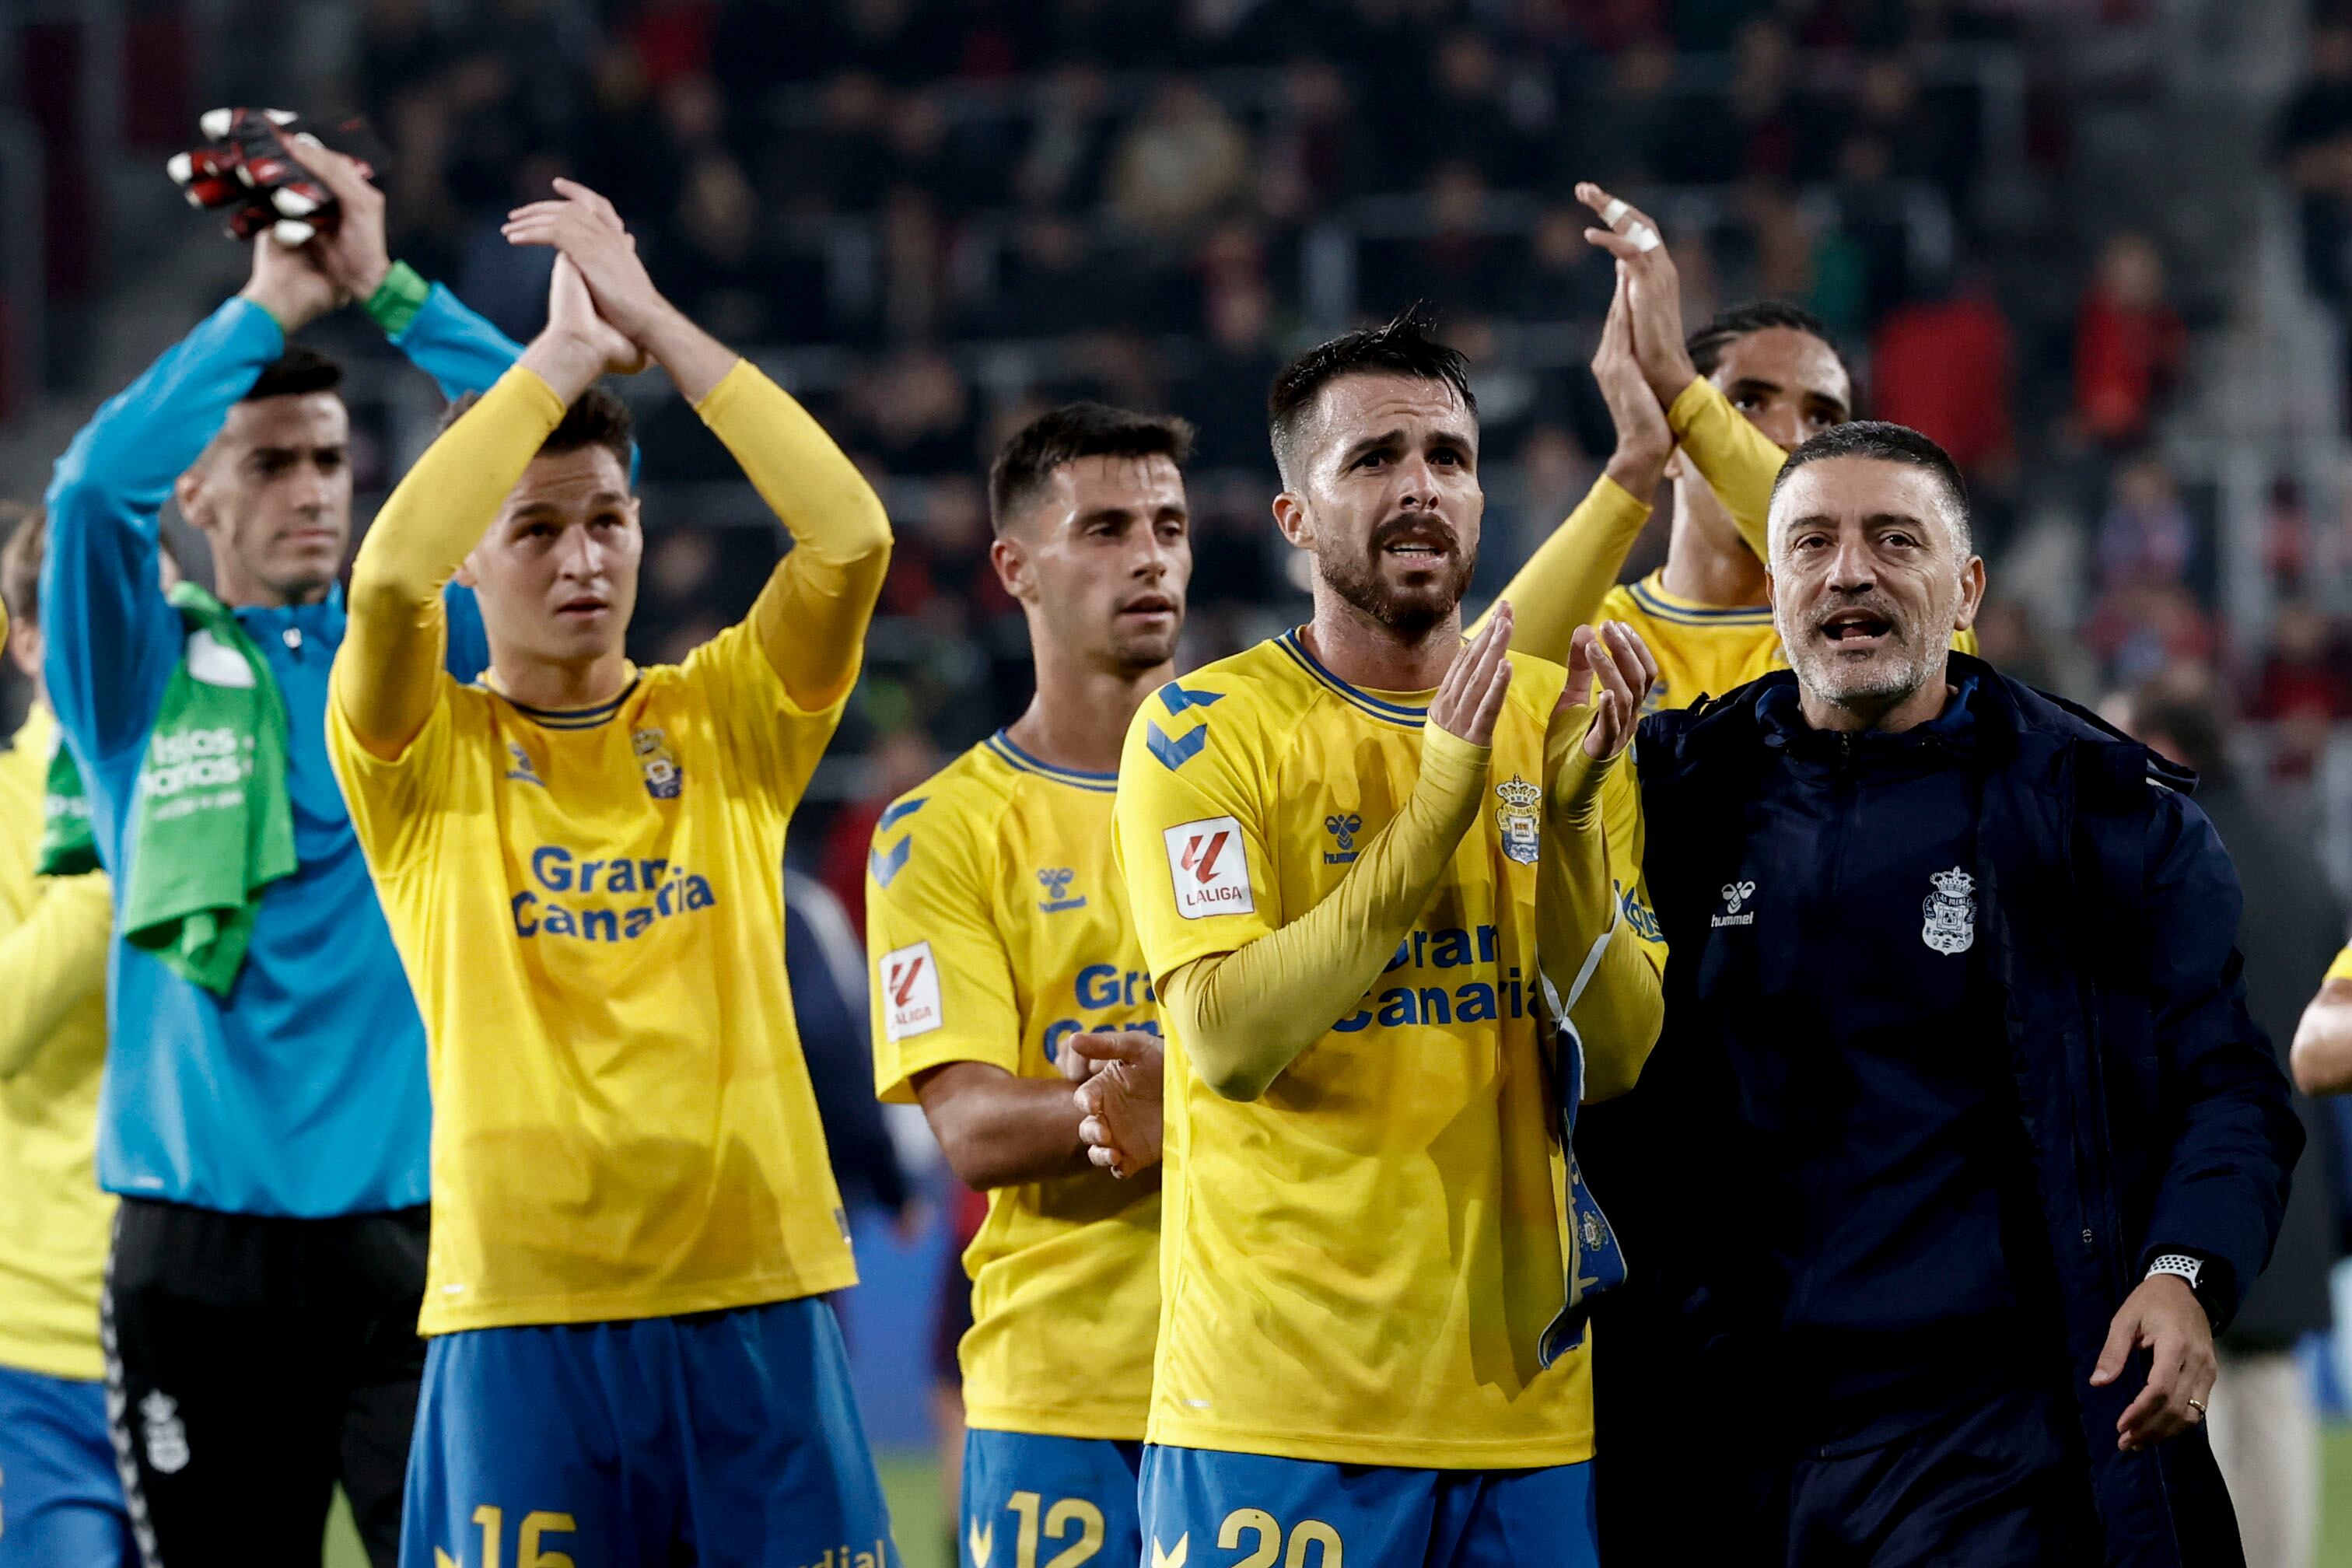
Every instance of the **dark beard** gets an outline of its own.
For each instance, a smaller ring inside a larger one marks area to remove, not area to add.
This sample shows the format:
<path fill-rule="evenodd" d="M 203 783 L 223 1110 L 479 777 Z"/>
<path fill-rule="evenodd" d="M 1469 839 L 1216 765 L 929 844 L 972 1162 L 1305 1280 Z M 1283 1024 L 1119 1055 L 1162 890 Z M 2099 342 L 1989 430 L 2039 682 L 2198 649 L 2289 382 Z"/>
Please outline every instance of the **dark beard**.
<path fill-rule="evenodd" d="M 1475 571 L 1476 552 L 1461 549 L 1458 537 L 1446 531 L 1454 552 L 1450 556 L 1451 571 L 1430 587 L 1402 590 L 1384 580 L 1379 569 L 1381 553 L 1389 540 L 1415 525 L 1402 518 L 1374 531 L 1360 554 L 1347 557 L 1318 555 L 1318 571 L 1324 582 L 1345 602 L 1410 645 L 1420 642 L 1457 608 Z"/>

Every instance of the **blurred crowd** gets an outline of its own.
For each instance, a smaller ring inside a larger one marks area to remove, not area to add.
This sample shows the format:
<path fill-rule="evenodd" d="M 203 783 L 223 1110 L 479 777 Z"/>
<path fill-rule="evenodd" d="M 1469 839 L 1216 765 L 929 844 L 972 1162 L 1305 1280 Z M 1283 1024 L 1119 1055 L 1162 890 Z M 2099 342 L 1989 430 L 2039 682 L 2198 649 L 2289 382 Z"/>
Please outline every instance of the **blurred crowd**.
<path fill-rule="evenodd" d="M 1927 429 L 1967 468 L 1993 575 L 1983 646 L 2019 674 L 2084 700 L 2181 666 L 2215 671 L 2244 715 L 2273 723 L 2278 777 L 2315 776 L 2334 722 L 2352 716 L 2352 645 L 2316 580 L 2342 561 L 2338 506 L 2284 476 L 2270 492 L 2258 553 L 2278 608 L 2257 636 L 2227 624 L 2219 487 L 2168 438 L 2194 411 L 2200 349 L 2231 303 L 2147 211 L 2084 190 L 2084 92 L 2053 30 L 2126 26 L 2158 9 L 2138 0 L 2054 10 L 2002 0 L 342 0 L 305 10 L 301 65 L 320 115 L 360 111 L 382 142 L 395 251 L 520 337 L 538 325 L 547 255 L 503 244 L 499 218 L 564 173 L 610 195 L 639 236 L 656 277 L 702 321 L 779 372 L 882 484 L 900 536 L 865 686 L 818 788 L 830 802 L 881 798 L 1008 718 L 1025 695 L 1025 639 L 988 565 L 983 470 L 997 438 L 1045 404 L 1076 395 L 1185 415 L 1201 431 L 1192 485 L 1199 555 L 1187 658 L 1211 658 L 1297 618 L 1304 588 L 1270 526 L 1262 398 L 1275 368 L 1303 342 L 1425 299 L 1477 366 L 1490 511 L 1477 593 L 1491 593 L 1583 492 L 1610 452 L 1609 420 L 1586 371 L 1611 280 L 1570 189 L 1593 178 L 1658 215 L 1687 285 L 1686 319 L 1763 295 L 1802 301 L 1832 326 L 1855 371 L 1862 411 Z M 651 538 L 640 651 L 672 655 L 739 613 L 776 545 L 691 411 L 650 391 L 640 405 Z M 2273 140 L 2282 187 L 2295 192 L 2307 288 L 2325 303 L 2352 303 L 2352 29 L 2322 16 Z M 832 837 L 796 836 L 795 858 L 829 861 L 854 902 L 864 815 L 853 805 Z M 215 62 L 241 90 L 266 90 L 263 65 Z M 1627 568 L 1645 571 L 1663 553 L 1663 518 Z M 283 0 L 221 0 L 229 14 L 276 14 Z M 354 331 L 338 352 L 382 348 Z"/>

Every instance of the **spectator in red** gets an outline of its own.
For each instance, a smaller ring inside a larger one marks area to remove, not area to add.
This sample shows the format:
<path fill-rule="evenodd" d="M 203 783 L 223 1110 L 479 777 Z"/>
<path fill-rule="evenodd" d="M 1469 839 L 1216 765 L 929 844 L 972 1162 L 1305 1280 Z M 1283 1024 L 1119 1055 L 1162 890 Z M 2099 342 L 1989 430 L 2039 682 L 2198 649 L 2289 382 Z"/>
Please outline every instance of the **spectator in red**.
<path fill-rule="evenodd" d="M 2266 721 L 2314 718 L 2331 721 L 2352 715 L 2352 679 L 2347 679 L 2332 624 L 2315 605 L 2297 600 L 2281 606 L 2274 622 L 2272 647 L 2261 670 L 2250 714 Z"/>
<path fill-rule="evenodd" d="M 827 826 L 817 879 L 839 900 L 853 930 L 862 934 L 865 929 L 865 884 L 866 858 L 877 823 L 889 803 L 929 777 L 940 765 L 936 752 L 926 737 L 912 730 L 895 730 L 879 738 L 872 752 L 873 779 L 869 788 L 835 812 Z"/>
<path fill-rule="evenodd" d="M 2155 245 L 2145 234 L 2127 230 L 2110 238 L 2077 310 L 2074 344 L 2075 414 L 2087 435 L 2110 447 L 2135 445 L 2146 437 L 2157 407 L 2177 380 L 2187 338 L 2184 323 L 2167 300 L 2164 263 Z"/>
<path fill-rule="evenodd" d="M 1874 416 L 1915 428 L 1935 439 L 1973 479 L 2012 457 L 2012 332 L 1997 302 L 1980 283 L 1968 279 L 1943 298 L 1900 306 L 1884 319 L 1874 339 Z"/>

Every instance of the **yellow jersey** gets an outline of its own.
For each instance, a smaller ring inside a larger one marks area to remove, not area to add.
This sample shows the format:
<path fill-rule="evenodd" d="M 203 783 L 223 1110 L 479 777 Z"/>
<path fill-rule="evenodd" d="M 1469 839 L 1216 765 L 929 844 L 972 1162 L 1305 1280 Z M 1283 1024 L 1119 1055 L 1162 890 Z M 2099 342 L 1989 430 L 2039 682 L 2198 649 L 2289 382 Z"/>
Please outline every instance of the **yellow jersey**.
<path fill-rule="evenodd" d="M 1643 705 L 1647 710 L 1678 710 L 1692 706 L 1701 696 L 1718 696 L 1788 665 L 1769 605 L 1713 606 L 1666 592 L 1661 569 L 1635 582 L 1616 585 L 1603 597 L 1597 619 L 1627 622 L 1640 634 L 1659 664 L 1660 675 Z M 1954 633 L 1950 647 L 1973 656 L 1979 649 L 1973 629 Z"/>
<path fill-rule="evenodd" d="M 440 673 L 429 719 L 397 760 L 379 760 L 360 742 L 340 700 L 328 703 L 330 752 L 425 1025 L 434 1105 L 432 1231 L 421 1332 L 675 1315 L 798 1298 L 856 1282 L 846 1232 L 794 1020 L 782 958 L 781 862 L 788 821 L 842 711 L 800 710 L 746 622 L 727 629 L 677 665 L 636 670 L 622 695 L 591 710 L 538 710 Z"/>
<path fill-rule="evenodd" d="M 35 868 L 43 832 L 47 772 L 58 733 L 48 711 L 36 705 L 0 759 L 0 1365 L 60 1378 L 96 1380 L 104 1374 L 99 1335 L 99 1306 L 115 1199 L 98 1186 L 94 1166 L 97 1114 L 106 1042 L 104 981 L 111 920 L 108 885 L 102 872 L 65 879 L 37 878 Z"/>
<path fill-rule="evenodd" d="M 1155 996 L 1133 930 L 1110 845 L 1116 775 L 1058 769 L 1025 753 L 1000 731 L 892 805 L 879 820 L 869 860 L 866 900 L 877 1088 L 885 1100 L 914 1101 L 914 1077 L 950 1061 L 982 1061 L 1021 1077 L 1058 1079 L 1058 1048 L 1069 1036 L 1097 1029 L 1160 1028 Z M 963 1257 L 973 1284 L 973 1322 L 960 1346 L 967 1424 L 972 1427 L 1061 1436 L 1139 1440 L 1144 1436 L 1160 1300 L 1158 1261 L 1161 1176 L 1157 1167 L 1124 1182 L 1090 1167 L 1061 1177 L 990 1192 L 988 1215 Z"/>
<path fill-rule="evenodd" d="M 1517 1468 L 1581 1461 L 1593 1452 L 1586 1352 L 1540 1370 L 1537 1342 L 1563 1300 L 1562 1165 L 1538 997 L 1535 910 L 1547 724 L 1566 677 L 1559 667 L 1513 654 L 1515 675 L 1494 739 L 1486 799 L 1430 901 L 1374 989 L 1252 1101 L 1225 1100 L 1207 1088 L 1174 1030 L 1169 1038 L 1161 1312 L 1148 1439 L 1155 1443 L 1322 1461 L 1426 1468 Z M 1411 795 L 1419 773 L 1427 695 L 1362 691 L 1330 674 L 1292 632 L 1187 676 L 1143 704 L 1126 738 L 1115 815 L 1122 877 L 1154 984 L 1197 959 L 1231 952 L 1301 917 L 1347 877 L 1360 838 L 1380 830 Z"/>
<path fill-rule="evenodd" d="M 2352 946 L 2348 946 L 2340 951 L 2323 977 L 2323 983 L 2342 979 L 2352 979 Z"/>

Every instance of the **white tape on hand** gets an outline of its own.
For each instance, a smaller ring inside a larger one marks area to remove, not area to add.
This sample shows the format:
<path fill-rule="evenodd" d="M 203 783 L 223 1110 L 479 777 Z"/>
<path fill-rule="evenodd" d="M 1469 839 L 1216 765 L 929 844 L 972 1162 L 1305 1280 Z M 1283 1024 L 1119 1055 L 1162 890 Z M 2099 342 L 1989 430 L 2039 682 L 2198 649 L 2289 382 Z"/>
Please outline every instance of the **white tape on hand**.
<path fill-rule="evenodd" d="M 1604 224 L 1612 227 L 1630 209 L 1627 203 L 1618 198 L 1612 198 L 1601 210 L 1601 216 Z"/>
<path fill-rule="evenodd" d="M 1658 248 L 1662 242 L 1659 233 L 1646 223 L 1637 222 L 1625 232 L 1624 237 L 1638 251 L 1645 253 Z"/>

